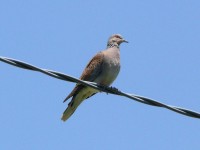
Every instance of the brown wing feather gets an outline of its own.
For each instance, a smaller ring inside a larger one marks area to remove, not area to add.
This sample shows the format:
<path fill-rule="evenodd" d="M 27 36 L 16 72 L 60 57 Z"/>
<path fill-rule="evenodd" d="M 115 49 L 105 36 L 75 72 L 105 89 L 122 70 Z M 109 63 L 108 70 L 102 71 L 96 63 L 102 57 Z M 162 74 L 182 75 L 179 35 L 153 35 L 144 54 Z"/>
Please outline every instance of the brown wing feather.
<path fill-rule="evenodd" d="M 98 75 L 100 74 L 102 69 L 101 68 L 102 63 L 104 55 L 102 52 L 100 52 L 96 54 L 90 61 L 87 65 L 80 78 L 81 80 L 90 81 L 91 81 L 91 82 L 95 80 Z M 81 89 L 85 87 L 84 85 L 80 84 L 76 84 L 75 88 L 72 91 L 66 98 L 64 101 L 64 102 L 68 100 L 71 97 L 77 94 Z"/>

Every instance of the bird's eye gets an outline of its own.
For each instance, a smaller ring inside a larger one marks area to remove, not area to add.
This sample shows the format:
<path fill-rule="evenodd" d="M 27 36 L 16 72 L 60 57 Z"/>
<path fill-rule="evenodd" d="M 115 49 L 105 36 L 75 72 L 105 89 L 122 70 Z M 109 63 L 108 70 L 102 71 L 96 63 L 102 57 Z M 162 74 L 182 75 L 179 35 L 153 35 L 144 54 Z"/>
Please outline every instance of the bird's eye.
<path fill-rule="evenodd" d="M 118 35 L 117 35 L 114 37 L 121 39 L 123 39 Z"/>

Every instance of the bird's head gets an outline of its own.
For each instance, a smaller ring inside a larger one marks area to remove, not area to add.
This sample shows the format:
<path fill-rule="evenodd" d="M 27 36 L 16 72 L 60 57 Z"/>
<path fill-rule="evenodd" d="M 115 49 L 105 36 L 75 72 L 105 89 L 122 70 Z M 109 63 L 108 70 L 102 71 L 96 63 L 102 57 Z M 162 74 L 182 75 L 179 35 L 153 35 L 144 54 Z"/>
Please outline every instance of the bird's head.
<path fill-rule="evenodd" d="M 118 46 L 122 43 L 124 42 L 127 43 L 129 42 L 127 41 L 119 34 L 113 34 L 108 40 L 107 46 L 113 45 L 113 44 Z"/>

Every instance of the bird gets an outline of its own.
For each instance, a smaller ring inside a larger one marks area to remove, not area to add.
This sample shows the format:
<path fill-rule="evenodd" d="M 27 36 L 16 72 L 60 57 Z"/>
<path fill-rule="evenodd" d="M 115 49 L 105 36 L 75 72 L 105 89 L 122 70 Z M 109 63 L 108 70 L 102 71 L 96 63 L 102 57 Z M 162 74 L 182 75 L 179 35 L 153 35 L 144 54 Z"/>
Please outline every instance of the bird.
<path fill-rule="evenodd" d="M 107 44 L 107 48 L 106 49 L 99 52 L 91 59 L 85 68 L 80 78 L 82 80 L 93 82 L 103 86 L 110 86 L 116 78 L 120 70 L 120 44 L 126 42 L 124 43 L 129 43 L 119 34 L 114 34 L 109 37 Z M 63 113 L 61 120 L 66 121 L 75 111 L 80 104 L 86 99 L 87 99 L 100 91 L 84 85 L 77 83 L 75 87 L 69 95 L 65 98 L 64 102 L 71 98 L 72 97 L 71 101 L 68 103 L 68 107 L 66 109 Z"/>

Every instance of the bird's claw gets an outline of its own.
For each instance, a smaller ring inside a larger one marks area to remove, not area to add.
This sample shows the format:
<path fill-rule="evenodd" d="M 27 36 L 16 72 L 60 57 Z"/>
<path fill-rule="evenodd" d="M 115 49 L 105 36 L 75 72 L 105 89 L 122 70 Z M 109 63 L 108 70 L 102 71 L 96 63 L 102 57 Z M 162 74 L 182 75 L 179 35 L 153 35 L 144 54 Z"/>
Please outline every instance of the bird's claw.
<path fill-rule="evenodd" d="M 102 92 L 103 91 L 107 93 L 107 95 L 110 91 L 111 92 L 112 93 L 116 93 L 120 92 L 117 88 L 110 86 L 110 87 L 102 85 L 97 85 L 103 90 L 99 92 Z M 108 93 L 107 91 L 108 91 L 109 91 Z"/>
<path fill-rule="evenodd" d="M 118 89 L 114 87 L 110 86 L 110 88 L 113 92 L 118 93 L 116 92 L 120 92 L 119 89 Z"/>

